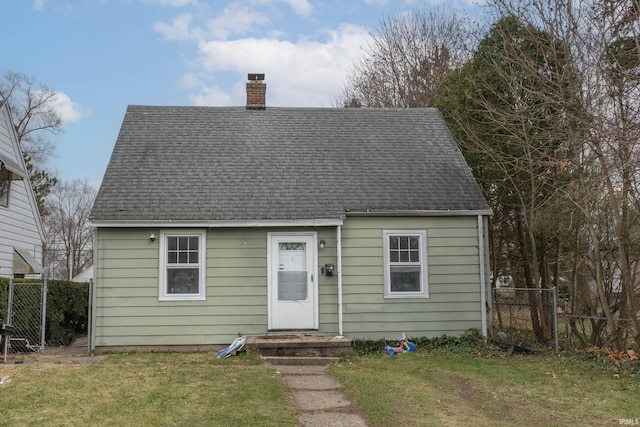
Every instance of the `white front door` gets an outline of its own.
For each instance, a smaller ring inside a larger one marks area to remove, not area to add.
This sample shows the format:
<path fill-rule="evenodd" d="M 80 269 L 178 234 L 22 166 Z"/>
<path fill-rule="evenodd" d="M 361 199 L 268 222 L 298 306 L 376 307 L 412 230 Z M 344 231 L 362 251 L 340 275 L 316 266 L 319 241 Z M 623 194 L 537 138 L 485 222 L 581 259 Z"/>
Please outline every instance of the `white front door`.
<path fill-rule="evenodd" d="M 318 329 L 317 300 L 316 233 L 268 233 L 268 288 L 269 310 L 269 330 Z"/>

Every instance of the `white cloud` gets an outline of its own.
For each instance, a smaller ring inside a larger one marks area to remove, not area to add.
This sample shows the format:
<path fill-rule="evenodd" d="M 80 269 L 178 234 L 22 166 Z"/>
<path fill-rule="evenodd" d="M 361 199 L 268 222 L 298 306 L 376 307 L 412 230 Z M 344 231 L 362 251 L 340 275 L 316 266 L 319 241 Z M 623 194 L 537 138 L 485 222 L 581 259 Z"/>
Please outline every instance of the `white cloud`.
<path fill-rule="evenodd" d="M 195 5 L 197 2 L 197 0 L 143 0 L 144 3 L 151 4 L 155 4 L 172 7 L 181 7 L 189 5 Z"/>
<path fill-rule="evenodd" d="M 255 31 L 260 27 L 269 24 L 272 16 L 277 15 L 274 3 L 286 3 L 293 9 L 294 13 L 304 16 L 310 16 L 314 8 L 308 0 L 239 0 L 230 2 L 217 16 L 207 19 L 203 16 L 187 13 L 179 15 L 168 22 L 158 22 L 153 25 L 154 29 L 162 35 L 164 39 L 171 41 L 183 41 L 192 40 L 201 41 L 209 39 L 227 39 L 235 35 L 243 35 Z M 189 4 L 191 0 L 142 0 L 148 3 L 183 5 Z"/>
<path fill-rule="evenodd" d="M 293 9 L 296 14 L 304 16 L 308 16 L 313 12 L 313 7 L 309 0 L 236 0 L 239 2 L 244 1 L 254 6 L 256 5 L 265 6 L 272 6 L 276 3 L 286 3 Z"/>
<path fill-rule="evenodd" d="M 175 41 L 183 41 L 193 39 L 198 37 L 199 31 L 198 29 L 191 29 L 192 15 L 188 14 L 181 14 L 173 19 L 170 23 L 161 22 L 154 24 L 153 28 L 163 36 L 166 40 Z"/>
<path fill-rule="evenodd" d="M 385 5 L 390 1 L 388 0 L 364 0 L 365 4 L 370 5 L 384 6 Z"/>
<path fill-rule="evenodd" d="M 364 3 L 368 5 L 372 5 L 381 7 L 385 6 L 390 3 L 391 3 L 391 0 L 364 0 Z M 452 0 L 429 0 L 425 2 L 427 2 L 433 4 L 441 3 L 444 2 L 448 2 L 450 5 L 452 2 Z M 404 0 L 405 5 L 412 5 L 419 2 L 418 1 L 418 0 Z M 470 1 L 475 1 L 473 0 L 467 0 Z M 396 1 L 398 0 L 393 0 Z"/>
<path fill-rule="evenodd" d="M 361 48 L 370 37 L 367 28 L 344 24 L 338 28 L 301 36 L 296 40 L 282 40 L 283 33 L 276 28 L 267 29 L 260 38 L 249 36 L 271 24 L 271 18 L 280 16 L 278 9 L 286 5 L 297 15 L 308 16 L 314 11 L 310 0 L 237 0 L 230 3 L 214 17 L 194 13 L 179 15 L 169 22 L 156 23 L 154 27 L 166 40 L 193 41 L 197 43 L 197 56 L 194 60 L 195 66 L 182 77 L 182 86 L 191 92 L 190 101 L 196 105 L 242 105 L 246 102 L 244 84 L 247 73 L 265 73 L 267 85 L 267 104 L 273 106 L 331 106 L 342 88 L 346 77 L 351 67 L 361 56 Z M 222 84 L 223 76 L 226 83 L 230 78 L 234 79 L 235 85 Z"/>
<path fill-rule="evenodd" d="M 80 104 L 74 103 L 69 96 L 62 92 L 57 92 L 52 101 L 52 107 L 60 116 L 64 125 L 78 121 L 84 117 L 90 116 L 92 112 L 90 109 L 83 108 Z"/>
<path fill-rule="evenodd" d="M 200 61 L 205 71 L 211 74 L 215 72 L 236 72 L 242 76 L 249 72 L 266 73 L 267 93 L 267 105 L 278 106 L 331 106 L 335 95 L 341 90 L 350 67 L 361 55 L 361 47 L 370 38 L 366 29 L 351 25 L 344 25 L 336 30 L 326 30 L 326 41 L 311 41 L 304 39 L 293 42 L 265 38 L 259 39 L 250 38 L 226 41 L 213 41 L 203 42 L 199 44 Z M 243 105 L 245 101 L 243 90 L 235 90 L 226 93 L 232 105 Z M 212 99 L 209 94 L 216 93 L 216 99 L 222 99 L 220 88 L 215 86 L 197 100 Z M 231 105 L 216 103 L 211 105 Z"/>
<path fill-rule="evenodd" d="M 296 14 L 304 16 L 308 16 L 311 15 L 313 8 L 308 0 L 285 0 L 293 9 Z"/>
<path fill-rule="evenodd" d="M 231 96 L 225 92 L 216 85 L 211 85 L 213 86 L 203 88 L 201 93 L 190 96 L 190 99 L 193 104 L 197 106 L 226 106 L 231 105 Z"/>
<path fill-rule="evenodd" d="M 37 12 L 39 12 L 44 11 L 47 0 L 35 0 L 33 4 L 33 10 Z"/>
<path fill-rule="evenodd" d="M 200 77 L 195 73 L 187 73 L 182 76 L 181 82 L 182 86 L 186 88 L 196 88 L 201 85 L 200 84 Z"/>
<path fill-rule="evenodd" d="M 193 22 L 197 19 L 191 14 L 182 14 L 176 17 L 168 23 L 164 22 L 159 22 L 154 24 L 153 28 L 161 34 L 166 40 L 175 41 L 197 40 L 198 41 L 208 38 L 224 39 L 236 34 L 245 34 L 255 29 L 256 26 L 265 24 L 269 21 L 268 17 L 264 14 L 252 9 L 245 4 L 235 3 L 231 3 L 219 15 L 214 18 L 203 21 L 202 26 L 199 26 Z"/>
<path fill-rule="evenodd" d="M 261 25 L 266 24 L 269 20 L 266 15 L 250 8 L 246 5 L 238 3 L 232 3 L 226 7 L 220 15 L 215 18 L 208 21 L 206 25 L 209 34 L 216 38 L 226 39 L 232 34 L 242 34 L 252 31 L 256 25 Z"/>

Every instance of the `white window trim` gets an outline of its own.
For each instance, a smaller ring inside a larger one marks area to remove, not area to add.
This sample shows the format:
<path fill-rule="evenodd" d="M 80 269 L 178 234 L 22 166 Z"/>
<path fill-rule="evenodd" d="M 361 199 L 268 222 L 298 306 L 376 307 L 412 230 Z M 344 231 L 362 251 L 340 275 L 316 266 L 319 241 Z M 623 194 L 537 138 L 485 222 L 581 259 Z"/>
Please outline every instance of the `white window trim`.
<path fill-rule="evenodd" d="M 159 301 L 181 301 L 206 300 L 206 230 L 202 229 L 169 229 L 160 231 L 159 254 Z M 196 294 L 170 294 L 166 292 L 167 276 L 167 250 L 166 245 L 167 237 L 199 237 L 199 242 L 198 253 L 199 257 L 198 261 L 199 273 L 199 292 Z"/>
<path fill-rule="evenodd" d="M 392 299 L 395 298 L 429 298 L 429 293 L 427 251 L 427 234 L 426 230 L 383 230 L 383 250 L 384 272 L 384 298 Z M 389 257 L 389 235 L 398 236 L 419 236 L 419 244 L 421 260 L 420 261 L 421 270 L 420 281 L 421 289 L 417 292 L 391 292 L 390 269 L 391 265 Z"/>

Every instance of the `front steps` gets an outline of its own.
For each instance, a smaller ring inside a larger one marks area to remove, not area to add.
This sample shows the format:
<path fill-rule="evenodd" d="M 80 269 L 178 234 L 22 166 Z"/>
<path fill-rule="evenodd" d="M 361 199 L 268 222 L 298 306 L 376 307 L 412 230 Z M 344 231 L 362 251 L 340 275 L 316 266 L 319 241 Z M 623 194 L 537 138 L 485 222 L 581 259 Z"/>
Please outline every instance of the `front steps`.
<path fill-rule="evenodd" d="M 267 363 L 274 365 L 325 365 L 339 362 L 342 357 L 354 353 L 349 338 L 341 337 L 331 337 L 316 335 L 296 334 L 294 335 L 270 335 L 248 338 L 246 346 L 255 349 Z"/>
<path fill-rule="evenodd" d="M 285 365 L 304 366 L 321 366 L 339 363 L 342 359 L 340 357 L 318 356 L 317 357 L 311 356 L 304 357 L 298 356 L 262 356 L 263 360 L 268 364 L 281 366 Z"/>

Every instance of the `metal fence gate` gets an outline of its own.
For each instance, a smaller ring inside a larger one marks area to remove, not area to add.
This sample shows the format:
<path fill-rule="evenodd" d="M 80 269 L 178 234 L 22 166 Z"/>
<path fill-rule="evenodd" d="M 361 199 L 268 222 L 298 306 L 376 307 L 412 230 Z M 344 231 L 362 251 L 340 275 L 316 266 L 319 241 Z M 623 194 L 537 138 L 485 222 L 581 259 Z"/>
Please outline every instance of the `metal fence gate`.
<path fill-rule="evenodd" d="M 47 281 L 45 280 L 41 283 L 15 283 L 10 279 L 9 283 L 6 319 L 5 323 L 13 326 L 14 332 L 9 341 L 9 351 L 14 352 L 43 352 L 45 343 L 46 308 L 47 294 Z"/>
<path fill-rule="evenodd" d="M 492 323 L 494 336 L 500 333 L 505 334 L 510 342 L 518 343 L 522 342 L 533 343 L 547 347 L 553 347 L 556 351 L 559 350 L 558 321 L 558 301 L 556 288 L 493 288 L 494 318 Z"/>

